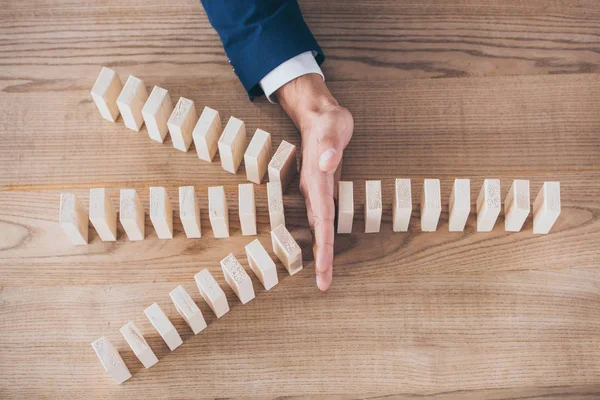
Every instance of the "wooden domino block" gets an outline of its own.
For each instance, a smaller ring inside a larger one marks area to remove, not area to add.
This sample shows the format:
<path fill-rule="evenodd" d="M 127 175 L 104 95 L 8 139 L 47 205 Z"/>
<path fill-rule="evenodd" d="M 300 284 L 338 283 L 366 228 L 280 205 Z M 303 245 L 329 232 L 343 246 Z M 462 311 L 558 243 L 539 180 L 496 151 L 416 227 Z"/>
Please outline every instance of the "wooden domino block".
<path fill-rule="evenodd" d="M 500 179 L 485 179 L 477 199 L 477 231 L 482 232 L 488 232 L 492 230 L 494 226 L 501 209 L 500 184 Z"/>
<path fill-rule="evenodd" d="M 205 107 L 199 119 L 194 128 L 192 135 L 198 157 L 202 160 L 212 162 L 218 148 L 218 142 L 222 127 L 219 112 L 209 107 Z"/>
<path fill-rule="evenodd" d="M 547 234 L 555 223 L 561 212 L 560 187 L 560 182 L 544 182 L 534 202 L 533 209 L 533 234 Z"/>
<path fill-rule="evenodd" d="M 271 231 L 271 235 L 273 250 L 277 257 L 282 263 L 291 276 L 300 271 L 303 267 L 302 260 L 302 254 L 301 249 L 290 233 L 284 225 L 280 225 Z"/>
<path fill-rule="evenodd" d="M 157 363 L 158 359 L 153 351 L 139 330 L 134 323 L 130 320 L 127 324 L 120 328 L 120 332 L 136 356 L 144 366 L 147 369 Z"/>
<path fill-rule="evenodd" d="M 270 161 L 268 166 L 269 182 L 280 182 L 282 186 L 282 190 L 284 191 L 289 183 L 293 178 L 297 171 L 296 150 L 296 146 L 284 140 L 283 140 Z"/>
<path fill-rule="evenodd" d="M 424 182 L 420 205 L 421 211 L 421 230 L 425 232 L 431 232 L 436 231 L 441 211 L 441 196 L 440 183 L 439 179 L 425 179 Z"/>
<path fill-rule="evenodd" d="M 192 135 L 194 126 L 197 120 L 197 115 L 194 101 L 181 97 L 180 98 L 167 121 L 168 128 L 174 148 L 184 152 L 188 151 L 193 139 Z"/>
<path fill-rule="evenodd" d="M 119 353 L 106 337 L 102 337 L 91 343 L 92 346 L 102 365 L 106 372 L 110 375 L 120 384 L 127 380 L 132 376 L 129 370 L 123 361 Z"/>
<path fill-rule="evenodd" d="M 517 232 L 520 231 L 530 211 L 530 187 L 528 180 L 514 180 L 505 199 L 505 231 Z"/>
<path fill-rule="evenodd" d="M 283 200 L 282 187 L 280 182 L 267 182 L 267 188 L 268 206 L 271 230 L 275 229 L 278 225 L 285 225 L 285 220 Z"/>
<path fill-rule="evenodd" d="M 144 310 L 145 315 L 165 342 L 171 351 L 173 351 L 183 343 L 179 334 L 172 323 L 157 303 L 154 303 Z"/>
<path fill-rule="evenodd" d="M 228 256 L 221 260 L 220 264 L 227 283 L 232 289 L 243 304 L 245 304 L 254 298 L 255 294 L 251 280 L 249 276 L 242 266 L 232 253 L 228 255 Z"/>
<path fill-rule="evenodd" d="M 354 214 L 353 182 L 349 181 L 339 181 L 338 186 L 338 217 L 337 234 L 348 234 L 352 233 L 352 229 Z"/>
<path fill-rule="evenodd" d="M 365 233 L 375 233 L 380 231 L 380 227 L 382 216 L 382 204 L 381 181 L 377 180 L 367 180 L 365 186 L 365 205 L 364 209 Z"/>
<path fill-rule="evenodd" d="M 464 231 L 465 226 L 469 215 L 471 207 L 470 184 L 470 179 L 455 179 L 449 201 L 449 231 Z"/>
<path fill-rule="evenodd" d="M 107 194 L 106 189 L 102 188 L 95 188 L 90 190 L 90 205 L 89 218 L 100 238 L 104 241 L 116 241 L 117 233 L 117 214 L 112 202 Z"/>
<path fill-rule="evenodd" d="M 210 272 L 206 269 L 204 269 L 195 275 L 195 280 L 202 297 L 219 319 L 230 310 L 227 299 L 225 294 Z"/>
<path fill-rule="evenodd" d="M 223 186 L 216 187 L 208 187 L 209 217 L 211 225 L 215 238 L 222 238 L 229 237 L 229 220 L 228 205 Z"/>
<path fill-rule="evenodd" d="M 115 122 L 120 113 L 117 104 L 117 99 L 123 87 L 120 79 L 118 75 L 114 70 L 104 67 L 103 67 L 91 91 L 91 95 L 102 117 L 107 120 Z"/>
<path fill-rule="evenodd" d="M 201 231 L 200 210 L 195 191 L 194 186 L 186 186 L 184 187 L 179 187 L 179 201 L 180 217 L 185 233 L 188 238 L 201 238 Z"/>
<path fill-rule="evenodd" d="M 276 265 L 258 239 L 257 239 L 245 246 L 245 249 L 249 265 L 251 269 L 263 285 L 265 290 L 269 290 L 278 283 L 278 279 Z"/>
<path fill-rule="evenodd" d="M 129 77 L 118 98 L 117 99 L 117 105 L 119 109 L 126 127 L 135 131 L 139 131 L 144 122 L 142 114 L 142 110 L 148 98 L 148 94 L 143 81 L 135 76 L 129 76 Z"/>
<path fill-rule="evenodd" d="M 205 329 L 207 325 L 201 311 L 189 294 L 180 284 L 170 292 L 170 296 L 179 315 L 184 319 L 195 335 Z"/>
<path fill-rule="evenodd" d="M 120 206 L 119 219 L 130 241 L 136 241 L 143 240 L 145 236 L 145 216 L 144 209 L 135 189 L 120 189 Z"/>
<path fill-rule="evenodd" d="M 271 152 L 271 134 L 260 129 L 257 129 L 244 154 L 245 167 L 248 180 L 257 184 L 261 184 L 263 178 L 267 170 Z"/>
<path fill-rule="evenodd" d="M 162 143 L 168 132 L 168 121 L 170 116 L 173 111 L 173 105 L 167 90 L 155 85 L 148 99 L 142 109 L 142 115 L 147 128 L 149 137 L 153 140 Z"/>
<path fill-rule="evenodd" d="M 168 195 L 164 187 L 150 187 L 150 213 L 149 211 L 150 218 L 159 239 L 173 239 L 173 214 L 172 205 Z"/>
<path fill-rule="evenodd" d="M 59 216 L 59 222 L 62 229 L 72 242 L 75 245 L 84 245 L 88 243 L 88 216 L 83 207 L 79 199 L 72 193 L 61 193 L 60 197 Z"/>
<path fill-rule="evenodd" d="M 243 121 L 231 116 L 218 142 L 219 155 L 221 160 L 222 168 L 230 173 L 235 174 L 243 158 L 247 142 L 245 125 Z"/>
<path fill-rule="evenodd" d="M 257 235 L 256 222 L 256 210 L 255 203 L 254 184 L 250 183 L 248 184 L 239 184 L 238 188 L 239 210 L 239 216 L 242 233 L 242 235 Z"/>
<path fill-rule="evenodd" d="M 410 179 L 397 178 L 395 181 L 395 187 L 393 203 L 393 232 L 407 232 L 412 212 L 412 206 L 411 183 Z"/>

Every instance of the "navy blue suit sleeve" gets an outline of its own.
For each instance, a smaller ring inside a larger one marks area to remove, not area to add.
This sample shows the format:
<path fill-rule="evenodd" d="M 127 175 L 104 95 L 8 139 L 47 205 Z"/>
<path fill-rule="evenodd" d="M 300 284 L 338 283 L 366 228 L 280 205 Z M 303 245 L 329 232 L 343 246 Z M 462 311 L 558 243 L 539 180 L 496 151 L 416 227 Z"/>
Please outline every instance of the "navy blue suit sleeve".
<path fill-rule="evenodd" d="M 258 82 L 271 71 L 284 62 L 304 52 L 311 51 L 320 65 L 324 61 L 324 56 L 321 49 L 304 21 L 297 0 L 201 0 L 210 22 L 220 36 L 226 53 L 238 77 L 251 98 L 264 94 Z"/>

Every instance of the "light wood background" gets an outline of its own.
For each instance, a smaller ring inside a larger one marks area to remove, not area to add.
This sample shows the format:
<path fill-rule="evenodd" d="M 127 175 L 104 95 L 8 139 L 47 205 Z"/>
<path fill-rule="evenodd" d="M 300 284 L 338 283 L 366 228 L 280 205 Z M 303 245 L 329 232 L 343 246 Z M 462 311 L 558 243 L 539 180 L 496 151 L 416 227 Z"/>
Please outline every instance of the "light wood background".
<path fill-rule="evenodd" d="M 7 0 L 0 9 L 0 398 L 95 398 L 286 397 L 481 399 L 600 399 L 600 3 L 596 0 L 395 0 L 301 1 L 303 13 L 328 57 L 323 69 L 333 93 L 354 115 L 357 129 L 345 156 L 343 178 L 356 182 L 355 234 L 337 237 L 333 288 L 323 294 L 315 288 L 310 235 L 296 181 L 285 196 L 286 220 L 303 247 L 306 268 L 294 277 L 287 276 L 279 264 L 281 283 L 268 293 L 254 280 L 257 298 L 243 307 L 227 287 L 232 311 L 218 322 L 197 293 L 192 276 L 205 266 L 225 285 L 217 262 L 231 251 L 247 266 L 243 246 L 254 238 L 241 237 L 237 216 L 236 185 L 246 180 L 243 168 L 234 176 L 196 158 L 193 147 L 187 155 L 148 139 L 145 129 L 138 134 L 101 119 L 88 93 L 102 65 L 116 69 L 124 82 L 130 73 L 169 90 L 174 102 L 181 95 L 219 110 L 224 121 L 232 114 L 244 120 L 250 133 L 259 127 L 272 133 L 276 144 L 283 138 L 299 145 L 299 136 L 280 108 L 262 99 L 249 103 L 199 2 L 192 0 L 53 0 Z M 92 229 L 89 246 L 72 247 L 57 224 L 60 191 L 74 191 L 88 207 L 87 190 L 107 186 L 116 205 L 119 188 L 136 187 L 147 206 L 148 186 L 165 185 L 176 207 L 178 185 L 195 185 L 201 197 L 203 239 L 187 240 L 176 217 L 174 240 L 158 240 L 147 217 L 147 240 L 130 243 L 120 229 L 117 243 L 102 243 Z M 452 182 L 455 177 L 471 178 L 473 203 L 484 178 L 500 178 L 504 197 L 513 178 L 530 179 L 533 197 L 545 179 L 561 181 L 563 212 L 549 236 L 533 236 L 531 216 L 521 233 L 504 233 L 502 215 L 492 233 L 475 233 L 473 214 L 464 233 L 448 233 L 447 206 Z M 414 202 L 418 203 L 423 177 L 441 178 L 444 210 L 437 233 L 420 233 L 416 206 L 409 233 L 391 232 L 392 185 L 395 177 L 412 177 Z M 206 188 L 224 184 L 231 204 L 232 238 L 213 239 L 206 212 Z M 105 335 L 119 348 L 134 377 L 120 387 L 105 374 L 89 343 Z M 384 221 L 380 234 L 363 235 L 362 198 L 365 178 L 383 180 Z M 210 326 L 194 337 L 169 302 L 168 292 L 180 283 L 195 297 Z M 161 362 L 146 371 L 128 348 L 117 329 L 133 319 L 149 339 Z M 167 312 L 184 338 L 184 344 L 171 354 L 142 313 L 155 300 Z M 259 238 L 270 246 L 264 184 L 258 190 Z"/>

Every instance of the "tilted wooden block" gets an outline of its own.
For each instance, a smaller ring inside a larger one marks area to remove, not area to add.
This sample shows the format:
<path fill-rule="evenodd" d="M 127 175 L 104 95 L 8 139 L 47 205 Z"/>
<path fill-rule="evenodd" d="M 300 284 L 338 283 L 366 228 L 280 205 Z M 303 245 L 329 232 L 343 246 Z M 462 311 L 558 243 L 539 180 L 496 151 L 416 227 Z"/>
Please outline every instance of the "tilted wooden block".
<path fill-rule="evenodd" d="M 83 207 L 79 199 L 72 193 L 61 193 L 60 197 L 59 216 L 59 222 L 62 229 L 72 242 L 75 245 L 84 245 L 88 243 L 88 216 Z"/>
<path fill-rule="evenodd" d="M 301 249 L 290 233 L 284 225 L 280 225 L 271 231 L 271 235 L 273 250 L 276 255 L 290 274 L 293 275 L 300 271 L 303 267 L 302 260 L 302 254 Z"/>
<path fill-rule="evenodd" d="M 207 325 L 201 311 L 189 294 L 180 284 L 170 292 L 170 296 L 179 315 L 184 319 L 195 335 L 205 329 Z"/>
<path fill-rule="evenodd" d="M 91 343 L 94 350 L 106 372 L 110 375 L 120 384 L 129 379 L 132 375 L 118 352 L 106 337 L 102 337 Z"/>
<path fill-rule="evenodd" d="M 148 99 L 142 109 L 142 115 L 148 131 L 149 137 L 157 142 L 162 143 L 168 132 L 168 121 L 170 116 L 173 111 L 173 106 L 169 94 L 167 90 L 155 85 Z"/>
<path fill-rule="evenodd" d="M 520 231 L 530 211 L 530 195 L 529 180 L 514 180 L 505 199 L 504 210 L 505 208 L 505 231 L 517 232 Z"/>
<path fill-rule="evenodd" d="M 215 238 L 220 238 L 229 237 L 229 220 L 228 205 L 223 186 L 208 187 L 209 217 L 211 225 Z"/>
<path fill-rule="evenodd" d="M 158 362 L 158 359 L 139 330 L 134 323 L 130 320 L 127 324 L 120 328 L 120 332 L 131 348 L 136 356 L 144 366 L 145 368 L 149 368 Z"/>
<path fill-rule="evenodd" d="M 455 179 L 449 201 L 449 231 L 464 231 L 465 225 L 469 215 L 471 207 L 470 184 L 470 179 Z"/>
<path fill-rule="evenodd" d="M 238 189 L 239 211 L 239 217 L 243 236 L 244 235 L 257 235 L 256 222 L 256 210 L 255 203 L 254 184 L 250 183 L 248 184 L 239 184 Z"/>
<path fill-rule="evenodd" d="M 544 182 L 534 202 L 533 209 L 533 234 L 547 234 L 550 230 L 558 218 L 561 212 L 560 187 L 560 182 Z"/>
<path fill-rule="evenodd" d="M 270 223 L 271 230 L 275 229 L 278 225 L 285 225 L 284 205 L 283 202 L 282 187 L 280 182 L 267 182 L 267 190 L 268 204 Z"/>
<path fill-rule="evenodd" d="M 440 183 L 439 179 L 424 179 L 423 189 L 420 206 L 421 210 L 421 230 L 425 232 L 431 232 L 436 231 L 441 211 L 441 196 Z"/>
<path fill-rule="evenodd" d="M 236 173 L 243 158 L 247 142 L 245 125 L 243 121 L 231 116 L 218 142 L 218 146 L 222 167 L 225 170 L 233 174 Z"/>
<path fill-rule="evenodd" d="M 107 194 L 106 189 L 102 188 L 95 188 L 90 190 L 90 205 L 89 218 L 102 241 L 116 241 L 117 231 L 117 214 L 112 202 Z"/>
<path fill-rule="evenodd" d="M 381 181 L 377 180 L 367 180 L 365 184 L 365 205 L 364 209 L 365 233 L 375 233 L 380 231 L 380 227 L 382 216 L 382 204 Z"/>
<path fill-rule="evenodd" d="M 251 280 L 249 276 L 242 266 L 232 253 L 228 255 L 228 256 L 221 260 L 220 264 L 227 283 L 232 289 L 243 304 L 245 304 L 254 298 L 255 294 Z"/>
<path fill-rule="evenodd" d="M 143 311 L 148 319 L 167 345 L 172 352 L 183 343 L 179 334 L 172 323 L 157 303 L 154 303 Z"/>
<path fill-rule="evenodd" d="M 352 233 L 352 229 L 354 214 L 353 182 L 349 181 L 339 181 L 338 186 L 338 217 L 337 234 L 347 234 Z"/>
<path fill-rule="evenodd" d="M 278 283 L 278 279 L 276 265 L 258 239 L 257 239 L 245 246 L 245 249 L 249 265 L 251 269 L 255 274 L 263 285 L 266 290 L 269 290 Z"/>
<path fill-rule="evenodd" d="M 284 140 L 283 139 L 272 158 L 268 166 L 269 182 L 280 182 L 282 186 L 282 190 L 284 191 L 289 183 L 293 178 L 297 171 L 296 150 L 296 146 Z"/>
<path fill-rule="evenodd" d="M 159 239 L 173 239 L 173 214 L 172 205 L 168 195 L 164 187 L 150 187 L 150 213 L 149 211 L 150 218 Z"/>
<path fill-rule="evenodd" d="M 136 241 L 143 240 L 145 236 L 145 216 L 144 209 L 135 189 L 120 189 L 120 206 L 119 219 L 130 241 Z"/>
<path fill-rule="evenodd" d="M 198 157 L 205 161 L 212 162 L 218 148 L 218 142 L 222 127 L 219 112 L 209 107 L 205 107 L 200 117 L 193 130 L 193 139 Z"/>
<path fill-rule="evenodd" d="M 117 104 L 117 99 L 123 87 L 120 79 L 118 75 L 114 70 L 104 67 L 103 67 L 91 91 L 91 95 L 102 117 L 110 121 L 115 122 L 120 113 Z"/>
<path fill-rule="evenodd" d="M 501 209 L 500 179 L 485 179 L 477 199 L 477 231 L 482 232 L 488 232 L 492 230 L 494 226 Z"/>
<path fill-rule="evenodd" d="M 174 148 L 184 152 L 188 151 L 193 139 L 192 135 L 194 126 L 197 120 L 197 115 L 194 101 L 181 97 L 180 98 L 170 116 L 167 124 Z"/>
<path fill-rule="evenodd" d="M 397 178 L 395 181 L 395 187 L 393 203 L 393 232 L 407 232 L 412 212 L 412 206 L 411 183 L 410 179 Z"/>
<path fill-rule="evenodd" d="M 207 269 L 204 269 L 195 275 L 195 280 L 202 297 L 219 319 L 230 310 L 226 296 L 222 289 L 212 275 Z"/>
<path fill-rule="evenodd" d="M 134 76 L 129 76 L 129 77 L 118 98 L 117 99 L 117 105 L 119 109 L 126 127 L 135 131 L 139 131 L 144 122 L 142 114 L 142 109 L 148 98 L 148 94 L 145 86 L 142 80 Z"/>
<path fill-rule="evenodd" d="M 267 170 L 271 153 L 271 134 L 260 129 L 257 129 L 244 154 L 245 167 L 248 180 L 257 184 L 261 184 L 263 178 Z"/>
<path fill-rule="evenodd" d="M 194 186 L 185 186 L 183 187 L 179 187 L 179 201 L 180 217 L 185 233 L 188 238 L 201 238 L 201 231 L 200 210 L 195 191 Z"/>

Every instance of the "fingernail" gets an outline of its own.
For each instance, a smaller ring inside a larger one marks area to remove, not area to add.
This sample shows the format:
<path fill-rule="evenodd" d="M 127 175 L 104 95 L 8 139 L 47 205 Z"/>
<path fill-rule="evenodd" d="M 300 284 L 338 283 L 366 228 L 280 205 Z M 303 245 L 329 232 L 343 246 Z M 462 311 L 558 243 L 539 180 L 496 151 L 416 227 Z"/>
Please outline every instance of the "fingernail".
<path fill-rule="evenodd" d="M 327 162 L 328 161 L 335 155 L 335 150 L 331 149 L 329 149 L 321 154 L 320 161 L 319 160 L 320 168 L 323 169 L 324 169 Z"/>
<path fill-rule="evenodd" d="M 316 278 L 316 282 L 319 289 L 321 289 L 323 285 L 323 280 L 321 276 L 319 275 L 317 275 Z"/>

